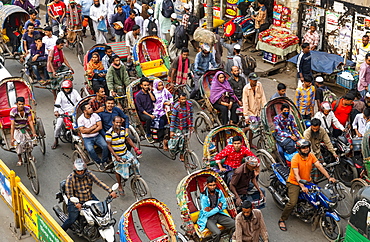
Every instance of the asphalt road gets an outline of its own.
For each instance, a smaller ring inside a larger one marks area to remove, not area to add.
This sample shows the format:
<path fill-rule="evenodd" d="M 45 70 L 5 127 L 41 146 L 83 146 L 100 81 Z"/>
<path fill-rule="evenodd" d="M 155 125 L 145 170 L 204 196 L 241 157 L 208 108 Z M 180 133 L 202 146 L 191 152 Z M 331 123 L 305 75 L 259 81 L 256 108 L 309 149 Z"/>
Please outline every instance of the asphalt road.
<path fill-rule="evenodd" d="M 37 167 L 41 188 L 40 194 L 36 197 L 57 221 L 59 221 L 54 214 L 52 208 L 57 202 L 55 198 L 55 194 L 59 188 L 59 182 L 67 177 L 72 172 L 72 163 L 70 158 L 72 154 L 70 144 L 62 144 L 55 150 L 51 150 L 51 146 L 53 142 L 53 129 L 52 122 L 54 118 L 53 113 L 53 96 L 48 90 L 42 89 L 34 89 L 37 102 L 37 115 L 42 118 L 46 132 L 46 142 L 47 150 L 44 156 L 36 146 L 33 154 L 37 160 Z M 140 166 L 141 174 L 148 184 L 152 194 L 152 196 L 167 204 L 171 211 L 176 225 L 179 231 L 182 223 L 176 201 L 176 196 L 175 192 L 178 182 L 187 174 L 181 162 L 168 159 L 155 149 L 143 147 L 143 156 L 140 161 Z M 311 232 L 311 226 L 292 216 L 287 223 L 288 232 L 283 232 L 279 230 L 277 222 L 282 212 L 274 205 L 271 194 L 267 190 L 267 206 L 262 211 L 264 215 L 270 238 L 270 241 L 284 241 L 288 242 L 299 241 L 303 242 L 320 241 L 326 241 L 319 228 L 315 232 Z M 18 176 L 20 176 L 25 185 L 30 189 L 30 184 L 25 175 L 25 167 L 16 167 L 17 156 L 13 153 L 5 151 L 0 153 L 0 158 L 7 164 L 9 168 L 15 170 Z M 78 91 L 83 83 L 83 68 L 79 63 L 76 56 L 69 49 L 65 48 L 65 54 L 75 71 L 74 78 L 74 86 Z M 135 200 L 129 188 L 126 188 L 126 196 L 115 199 L 112 204 L 114 210 L 118 212 L 115 216 L 118 222 L 122 214 Z M 277 83 L 269 79 L 260 79 L 264 87 L 266 95 L 268 99 L 275 92 Z M 19 76 L 22 66 L 16 61 L 7 59 L 5 65 L 13 76 Z M 192 136 L 191 148 L 194 149 L 200 159 L 202 159 L 202 146 Z M 109 185 L 115 184 L 115 178 L 106 174 L 96 173 L 98 177 Z M 107 193 L 95 185 L 94 190 L 95 195 L 101 199 L 105 198 Z M 86 51 L 94 44 L 89 36 L 84 42 Z M 76 241 L 84 241 L 84 240 L 70 233 L 71 237 Z M 293 98 L 293 90 L 288 90 L 288 96 Z M 344 229 L 346 222 L 342 224 Z"/>

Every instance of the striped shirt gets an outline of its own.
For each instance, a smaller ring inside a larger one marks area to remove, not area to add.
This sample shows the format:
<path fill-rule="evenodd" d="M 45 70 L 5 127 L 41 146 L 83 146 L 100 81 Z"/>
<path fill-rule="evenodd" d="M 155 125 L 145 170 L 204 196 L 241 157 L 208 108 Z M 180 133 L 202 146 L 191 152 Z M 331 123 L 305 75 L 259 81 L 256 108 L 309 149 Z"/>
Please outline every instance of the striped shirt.
<path fill-rule="evenodd" d="M 111 146 L 116 154 L 119 156 L 125 155 L 127 151 L 126 140 L 127 136 L 128 138 L 128 133 L 126 133 L 126 131 L 124 127 L 121 127 L 121 129 L 119 133 L 116 133 L 113 128 L 112 126 L 106 133 L 106 141 L 111 143 Z"/>
<path fill-rule="evenodd" d="M 13 108 L 10 112 L 10 120 L 14 120 L 15 125 L 15 129 L 22 129 L 27 127 L 28 125 L 28 117 L 33 114 L 31 114 L 31 110 L 29 107 L 25 106 L 24 107 L 24 113 L 23 117 L 19 112 L 17 107 Z"/>

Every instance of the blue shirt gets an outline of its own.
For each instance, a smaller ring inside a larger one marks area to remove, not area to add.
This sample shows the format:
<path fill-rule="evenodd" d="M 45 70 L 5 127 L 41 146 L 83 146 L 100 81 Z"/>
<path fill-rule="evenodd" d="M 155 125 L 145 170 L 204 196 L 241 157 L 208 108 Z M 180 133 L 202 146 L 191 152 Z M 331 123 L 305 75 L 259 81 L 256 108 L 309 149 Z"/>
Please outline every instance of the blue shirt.
<path fill-rule="evenodd" d="M 210 52 L 206 57 L 202 52 L 198 52 L 200 53 L 197 53 L 195 58 L 194 67 L 195 71 L 200 71 L 203 73 L 207 71 L 210 67 L 209 64 L 212 64 L 212 67 L 216 69 L 217 65 L 214 58 L 212 54 Z"/>
<path fill-rule="evenodd" d="M 113 107 L 113 108 L 112 112 L 108 112 L 106 109 L 102 112 L 98 113 L 101 119 L 103 128 L 102 127 L 102 132 L 104 135 L 105 137 L 105 132 L 109 130 L 113 125 L 112 121 L 115 116 L 119 116 L 125 119 L 125 128 L 129 128 L 129 117 L 125 114 L 124 114 L 122 110 L 117 107 Z"/>
<path fill-rule="evenodd" d="M 123 27 L 126 19 L 126 15 L 125 12 L 122 12 L 122 14 L 117 13 L 113 15 L 112 19 L 111 20 L 110 25 L 113 26 L 113 23 L 118 22 L 120 21 L 122 24 Z M 123 33 L 124 35 L 123 28 L 122 28 L 118 30 L 115 29 L 115 34 L 117 35 L 121 35 L 122 37 Z"/>
<path fill-rule="evenodd" d="M 35 26 L 33 27 L 38 28 L 42 25 L 41 24 L 40 20 L 36 19 L 34 24 Z M 28 19 L 24 25 L 24 29 L 27 29 L 29 24 L 32 22 L 29 20 Z"/>
<path fill-rule="evenodd" d="M 138 113 L 141 114 L 145 111 L 150 114 L 152 114 L 154 109 L 154 102 L 157 100 L 152 101 L 149 94 L 150 93 L 146 94 L 141 90 L 140 90 L 135 99 L 136 99 L 136 105 Z M 153 93 L 152 95 L 155 97 Z"/>
<path fill-rule="evenodd" d="M 90 16 L 90 9 L 93 4 L 93 0 L 81 0 L 80 3 L 80 4 L 82 8 L 82 15 L 85 16 Z"/>
<path fill-rule="evenodd" d="M 279 96 L 281 95 L 277 92 L 269 99 L 271 100 L 275 98 L 284 97 L 286 97 L 286 94 L 282 95 L 284 96 Z"/>

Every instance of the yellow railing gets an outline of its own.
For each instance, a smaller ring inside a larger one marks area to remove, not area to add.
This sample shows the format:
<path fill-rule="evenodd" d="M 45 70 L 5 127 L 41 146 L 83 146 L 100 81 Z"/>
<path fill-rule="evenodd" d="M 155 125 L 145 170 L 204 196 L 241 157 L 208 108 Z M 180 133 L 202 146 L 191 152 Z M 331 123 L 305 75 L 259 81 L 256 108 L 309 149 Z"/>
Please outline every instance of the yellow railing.
<path fill-rule="evenodd" d="M 1 159 L 0 161 L 0 186 L 1 198 L 8 206 L 14 214 L 15 227 L 18 229 L 19 235 L 24 235 L 27 229 L 36 241 L 70 242 L 74 241 L 69 236 L 51 216 L 30 192 L 22 183 L 20 178 L 16 175 L 14 171 L 9 169 Z"/>

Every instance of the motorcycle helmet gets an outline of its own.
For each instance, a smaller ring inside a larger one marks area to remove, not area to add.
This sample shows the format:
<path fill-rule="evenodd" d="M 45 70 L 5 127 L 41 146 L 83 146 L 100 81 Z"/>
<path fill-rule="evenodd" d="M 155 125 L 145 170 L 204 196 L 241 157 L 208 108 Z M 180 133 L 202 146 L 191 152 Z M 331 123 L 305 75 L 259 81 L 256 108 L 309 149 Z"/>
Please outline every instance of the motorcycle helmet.
<path fill-rule="evenodd" d="M 77 158 L 74 163 L 74 171 L 76 175 L 78 178 L 82 178 L 84 177 L 86 173 L 80 174 L 76 173 L 76 171 L 85 171 L 87 169 L 87 165 L 86 164 L 82 159 L 78 158 Z"/>
<path fill-rule="evenodd" d="M 331 111 L 332 109 L 330 103 L 327 101 L 325 101 L 321 103 L 321 109 L 322 111 L 327 110 Z"/>
<path fill-rule="evenodd" d="M 307 157 L 308 155 L 311 151 L 311 142 L 309 140 L 301 139 L 296 142 L 296 148 L 301 156 Z M 308 146 L 309 148 L 308 152 L 304 153 L 301 151 L 303 148 L 307 148 Z"/>
<path fill-rule="evenodd" d="M 64 80 L 61 85 L 61 88 L 65 88 L 70 89 L 73 87 L 73 84 L 71 80 Z"/>

